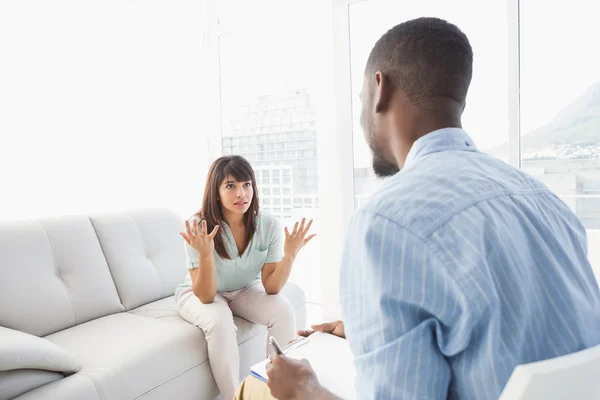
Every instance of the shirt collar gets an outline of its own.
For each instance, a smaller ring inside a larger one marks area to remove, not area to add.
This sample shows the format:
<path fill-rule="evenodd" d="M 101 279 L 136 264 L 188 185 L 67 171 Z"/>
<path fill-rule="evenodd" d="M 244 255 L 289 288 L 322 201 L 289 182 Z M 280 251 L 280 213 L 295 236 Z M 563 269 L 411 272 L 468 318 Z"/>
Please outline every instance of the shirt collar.
<path fill-rule="evenodd" d="M 432 153 L 446 151 L 467 151 L 474 152 L 478 151 L 476 146 L 468 134 L 462 128 L 444 128 L 429 133 L 421 137 L 414 142 L 405 160 L 404 168 L 406 168 L 420 158 Z"/>

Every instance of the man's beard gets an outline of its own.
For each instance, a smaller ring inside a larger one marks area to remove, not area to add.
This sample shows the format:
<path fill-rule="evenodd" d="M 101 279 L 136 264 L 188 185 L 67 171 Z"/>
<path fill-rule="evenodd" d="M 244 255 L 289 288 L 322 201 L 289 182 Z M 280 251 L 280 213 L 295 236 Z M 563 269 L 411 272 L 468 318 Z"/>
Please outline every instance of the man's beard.
<path fill-rule="evenodd" d="M 378 178 L 383 178 L 395 175 L 400 170 L 398 166 L 391 162 L 386 160 L 381 149 L 377 146 L 374 134 L 370 133 L 369 136 L 369 146 L 372 152 L 373 158 L 372 165 L 375 173 Z"/>
<path fill-rule="evenodd" d="M 374 152 L 373 155 L 373 164 L 372 162 L 373 169 L 377 177 L 382 178 L 392 176 L 399 172 L 400 170 L 398 166 L 386 160 L 380 155 L 379 155 Z"/>

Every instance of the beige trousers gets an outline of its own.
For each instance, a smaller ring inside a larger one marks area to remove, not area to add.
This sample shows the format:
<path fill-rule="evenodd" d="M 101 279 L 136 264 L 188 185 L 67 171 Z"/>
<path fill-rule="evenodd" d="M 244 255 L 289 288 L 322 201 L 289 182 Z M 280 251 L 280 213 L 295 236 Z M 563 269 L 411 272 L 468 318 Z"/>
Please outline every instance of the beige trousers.
<path fill-rule="evenodd" d="M 239 383 L 239 356 L 236 335 L 237 329 L 233 321 L 233 316 L 239 316 L 252 322 L 267 326 L 270 335 L 275 337 L 279 343 L 287 343 L 296 337 L 295 316 L 294 311 L 288 300 L 282 295 L 267 295 L 260 280 L 256 280 L 246 288 L 230 292 L 218 292 L 212 304 L 204 304 L 191 292 L 183 294 L 179 297 L 178 302 L 179 313 L 182 318 L 203 330 L 208 346 L 208 356 L 213 375 L 221 393 L 223 400 L 233 399 Z M 270 352 L 266 343 L 265 357 Z"/>
<path fill-rule="evenodd" d="M 276 399 L 271 395 L 270 390 L 266 384 L 262 381 L 254 377 L 249 376 L 242 382 L 235 396 L 234 400 L 269 400 Z"/>

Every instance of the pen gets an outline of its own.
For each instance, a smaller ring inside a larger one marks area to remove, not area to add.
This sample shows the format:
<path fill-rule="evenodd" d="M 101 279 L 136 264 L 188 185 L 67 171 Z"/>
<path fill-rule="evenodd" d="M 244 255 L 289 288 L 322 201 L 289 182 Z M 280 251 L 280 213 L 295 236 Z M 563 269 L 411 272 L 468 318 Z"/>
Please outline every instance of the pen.
<path fill-rule="evenodd" d="M 269 342 L 271 346 L 278 355 L 284 355 L 283 351 L 281 347 L 274 337 L 270 336 L 269 338 Z"/>

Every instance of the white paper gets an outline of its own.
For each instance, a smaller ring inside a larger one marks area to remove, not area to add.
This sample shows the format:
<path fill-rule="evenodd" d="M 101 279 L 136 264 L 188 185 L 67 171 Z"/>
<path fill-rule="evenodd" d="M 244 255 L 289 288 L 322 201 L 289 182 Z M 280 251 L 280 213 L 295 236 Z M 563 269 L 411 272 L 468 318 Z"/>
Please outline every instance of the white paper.
<path fill-rule="evenodd" d="M 352 400 L 356 398 L 355 391 L 355 385 L 356 373 L 353 362 L 353 358 L 349 344 L 346 340 L 330 334 L 315 332 L 307 338 L 296 343 L 284 350 L 286 356 L 295 359 L 307 359 L 310 363 L 316 374 L 321 385 L 336 395 L 344 399 Z M 251 367 L 251 373 L 264 381 L 267 381 L 266 366 L 269 360 L 267 359 Z"/>

